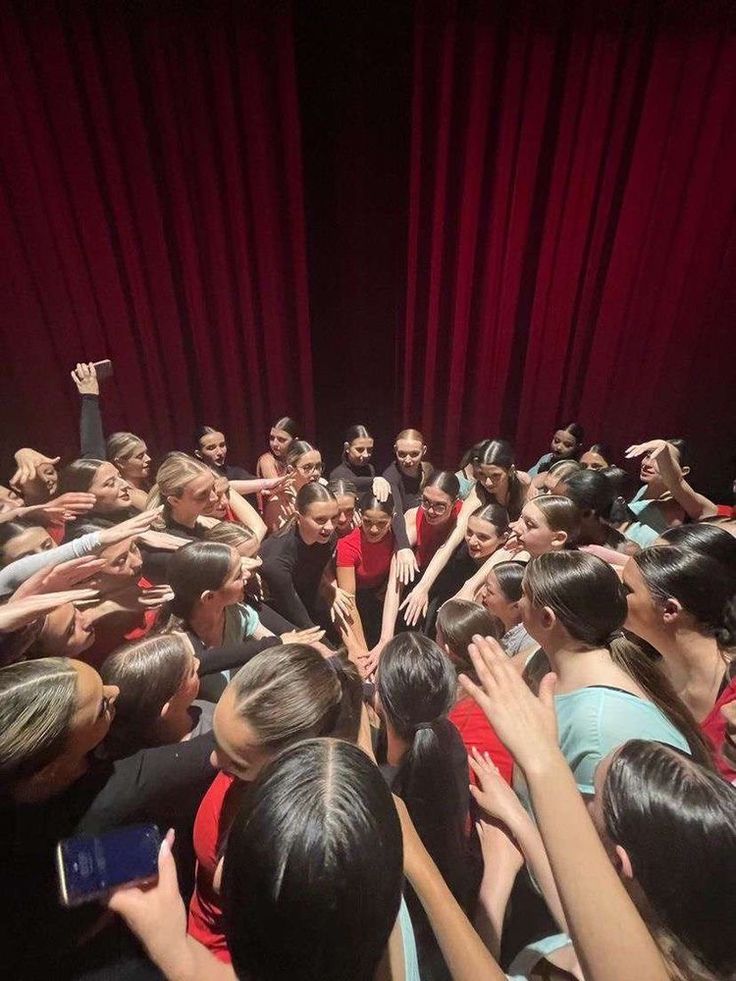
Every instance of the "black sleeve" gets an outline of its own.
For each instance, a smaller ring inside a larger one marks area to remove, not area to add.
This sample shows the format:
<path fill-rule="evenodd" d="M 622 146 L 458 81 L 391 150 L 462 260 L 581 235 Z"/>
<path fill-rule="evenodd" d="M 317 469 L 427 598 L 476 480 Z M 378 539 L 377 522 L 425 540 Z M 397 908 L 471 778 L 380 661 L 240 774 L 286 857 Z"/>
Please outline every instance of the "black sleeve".
<path fill-rule="evenodd" d="M 225 469 L 226 475 L 229 480 L 255 480 L 260 478 L 241 467 L 237 466 L 226 466 Z"/>
<path fill-rule="evenodd" d="M 395 508 L 392 520 L 392 528 L 394 536 L 395 546 L 395 551 L 411 548 L 408 537 L 404 515 L 399 508 Z"/>
<path fill-rule="evenodd" d="M 372 489 L 374 475 L 357 476 L 349 467 L 342 463 L 330 472 L 329 476 L 329 480 L 343 479 L 352 482 L 356 487 L 360 494 Z"/>
<path fill-rule="evenodd" d="M 281 539 L 277 537 L 270 539 L 271 546 L 268 552 L 262 551 L 263 565 L 260 573 L 270 589 L 269 605 L 299 629 L 306 629 L 314 625 L 301 599 L 296 591 L 292 576 L 293 570 L 293 558 L 289 552 L 290 539 L 285 536 Z"/>
<path fill-rule="evenodd" d="M 99 402 L 99 396 L 84 393 L 81 398 L 80 433 L 80 452 L 81 458 L 106 460 L 106 447 Z"/>
<path fill-rule="evenodd" d="M 282 642 L 277 635 L 260 639 L 248 639 L 237 643 L 214 648 L 209 648 L 197 653 L 200 664 L 198 674 L 202 676 L 227 670 L 240 668 L 257 654 Z"/>
<path fill-rule="evenodd" d="M 115 762 L 112 773 L 76 828 L 76 833 L 97 833 L 122 824 L 146 821 L 155 822 L 164 833 L 168 827 L 181 828 L 193 820 L 202 798 L 216 774 L 209 757 L 215 747 L 214 737 L 211 732 L 187 741 L 142 750 L 132 756 Z"/>

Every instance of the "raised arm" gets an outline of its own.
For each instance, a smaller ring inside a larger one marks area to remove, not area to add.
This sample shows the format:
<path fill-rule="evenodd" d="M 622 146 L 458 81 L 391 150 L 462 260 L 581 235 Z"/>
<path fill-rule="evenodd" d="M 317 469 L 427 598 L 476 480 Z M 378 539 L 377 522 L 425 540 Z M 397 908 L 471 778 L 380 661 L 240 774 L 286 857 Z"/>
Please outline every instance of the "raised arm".
<path fill-rule="evenodd" d="M 488 557 L 478 570 L 464 584 L 461 588 L 452 598 L 474 601 L 479 590 L 484 584 L 488 574 L 494 566 L 502 562 L 511 560 L 528 561 L 529 555 L 525 551 L 518 552 L 502 547 Z"/>
<path fill-rule="evenodd" d="M 474 488 L 460 510 L 455 527 L 445 542 L 438 548 L 417 584 L 401 605 L 401 609 L 405 609 L 404 618 L 408 626 L 416 626 L 427 610 L 430 589 L 458 546 L 463 540 L 469 516 L 478 506 L 477 495 Z"/>
<path fill-rule="evenodd" d="M 459 676 L 463 688 L 478 702 L 518 765 L 523 769 L 543 842 L 548 855 L 573 943 L 587 981 L 668 981 L 670 976 L 657 946 L 612 865 L 594 827 L 570 769 L 559 748 L 553 695 L 556 676 L 547 674 L 540 687 L 540 698 L 535 697 L 513 668 L 497 642 L 475 636 L 469 651 L 481 685 L 477 686 L 464 675 Z"/>
<path fill-rule="evenodd" d="M 106 460 L 106 446 L 102 423 L 99 399 L 99 385 L 94 364 L 90 363 L 78 363 L 70 374 L 81 396 L 80 431 L 80 457 Z"/>
<path fill-rule="evenodd" d="M 652 460 L 656 460 L 661 478 L 672 496 L 692 520 L 698 521 L 718 514 L 716 505 L 706 497 L 693 489 L 685 479 L 685 475 L 674 456 L 672 447 L 666 440 L 657 439 L 629 447 L 625 454 L 628 459 L 648 454 Z"/>

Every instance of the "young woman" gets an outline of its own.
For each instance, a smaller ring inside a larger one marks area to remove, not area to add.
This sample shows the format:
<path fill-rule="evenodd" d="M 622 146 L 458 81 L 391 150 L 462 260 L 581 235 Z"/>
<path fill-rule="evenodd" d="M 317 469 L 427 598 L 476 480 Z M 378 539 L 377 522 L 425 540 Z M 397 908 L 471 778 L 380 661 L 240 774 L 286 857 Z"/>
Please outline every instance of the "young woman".
<path fill-rule="evenodd" d="M 579 538 L 581 517 L 580 511 L 570 498 L 556 495 L 548 495 L 539 497 L 526 503 L 518 520 L 511 523 L 511 528 L 521 549 L 533 557 L 549 552 L 554 552 L 575 547 Z"/>
<path fill-rule="evenodd" d="M 268 478 L 277 478 L 286 475 L 286 455 L 291 442 L 298 438 L 299 428 L 296 422 L 288 417 L 282 417 L 273 424 L 269 436 L 269 450 L 260 456 L 257 462 L 256 472 L 259 477 Z"/>
<path fill-rule="evenodd" d="M 664 532 L 656 544 L 661 545 L 673 545 L 681 547 L 684 551 L 691 551 L 705 555 L 716 560 L 731 570 L 736 572 L 736 538 L 718 525 L 706 522 L 672 527 Z"/>
<path fill-rule="evenodd" d="M 106 459 L 114 465 L 128 486 L 133 506 L 140 511 L 144 509 L 149 488 L 151 459 L 145 443 L 140 437 L 128 432 L 116 432 L 105 441 L 99 399 L 99 384 L 94 363 L 78 363 L 70 374 L 81 396 L 80 437 L 81 458 Z"/>
<path fill-rule="evenodd" d="M 370 491 L 382 501 L 390 494 L 390 487 L 386 478 L 381 476 L 376 477 L 375 469 L 371 462 L 375 440 L 366 427 L 362 425 L 354 425 L 349 428 L 345 435 L 343 446 L 342 462 L 329 475 L 330 480 L 344 479 L 353 482 L 360 492 Z"/>
<path fill-rule="evenodd" d="M 379 666 L 377 685 L 377 708 L 384 722 L 385 750 L 379 757 L 384 775 L 393 792 L 403 800 L 423 842 L 454 895 L 463 906 L 469 899 L 469 870 L 465 830 L 468 818 L 468 766 L 463 741 L 447 715 L 455 701 L 456 677 L 450 658 L 433 642 L 421 634 L 404 633 L 391 640 L 383 650 Z M 421 977 L 444 977 L 444 964 L 418 900 L 411 893 L 407 898 L 417 939 Z"/>
<path fill-rule="evenodd" d="M 229 833 L 222 866 L 223 903 L 227 914 L 225 927 L 235 969 L 228 971 L 182 930 L 182 902 L 178 893 L 177 872 L 168 846 L 161 852 L 159 882 L 153 889 L 118 890 L 109 905 L 125 917 L 168 977 L 209 979 L 282 978 L 292 981 L 379 981 L 390 978 L 420 979 L 409 915 L 402 900 L 402 851 L 401 828 L 391 796 L 374 765 L 360 749 L 337 739 L 312 739 L 288 748 L 266 767 L 245 796 Z M 280 818 L 286 806 L 291 817 L 285 829 Z M 154 926 L 153 908 L 165 913 Z M 323 830 L 316 839 L 313 833 L 315 826 Z"/>
<path fill-rule="evenodd" d="M 94 970 L 112 977 L 119 970 L 145 969 L 144 959 L 131 940 L 95 903 L 72 911 L 59 905 L 55 853 L 59 840 L 79 834 L 97 834 L 136 822 L 151 822 L 178 830 L 180 855 L 185 858 L 197 805 L 214 775 L 209 759 L 214 744 L 210 734 L 172 745 L 154 747 L 117 762 L 100 761 L 92 753 L 108 734 L 114 715 L 118 689 L 106 686 L 92 666 L 55 657 L 25 662 L 0 669 L 0 831 L 7 846 L 1 872 L 4 937 L 3 968 L 14 977 L 75 976 Z M 38 924 L 43 924 L 44 944 L 38 942 Z"/>
<path fill-rule="evenodd" d="M 423 571 L 422 578 L 402 604 L 406 623 L 410 626 L 415 626 L 426 613 L 430 591 L 436 579 L 463 538 L 470 514 L 480 506 L 495 503 L 506 509 L 510 519 L 515 520 L 519 515 L 530 490 L 530 478 L 516 471 L 511 445 L 502 440 L 486 440 L 474 447 L 473 468 L 476 484 L 462 504 L 454 529 Z M 482 580 L 481 570 L 476 575 Z M 493 556 L 487 562 L 493 562 Z M 474 590 L 478 583 L 473 583 Z"/>
<path fill-rule="evenodd" d="M 26 556 L 33 555 L 56 548 L 56 543 L 44 527 L 32 524 L 22 520 L 16 520 L 0 523 L 0 569 Z"/>
<path fill-rule="evenodd" d="M 337 658 L 326 659 L 312 647 L 302 644 L 289 644 L 264 651 L 243 667 L 232 680 L 219 701 L 214 715 L 215 761 L 220 771 L 201 803 L 194 828 L 194 844 L 197 857 L 196 885 L 189 909 L 188 933 L 224 961 L 230 961 L 220 895 L 215 883 L 215 873 L 234 817 L 249 785 L 276 755 L 294 743 L 317 736 L 333 736 L 355 742 L 360 724 L 362 687 L 353 666 Z"/>
<path fill-rule="evenodd" d="M 593 444 L 593 445 L 580 456 L 580 465 L 583 469 L 598 470 L 602 470 L 607 468 L 611 465 L 612 455 L 607 446 L 601 443 Z"/>
<path fill-rule="evenodd" d="M 590 469 L 570 474 L 562 478 L 556 487 L 554 493 L 569 498 L 580 510 L 580 530 L 577 542 L 579 546 L 596 545 L 624 552 L 631 551 L 632 545 L 612 525 L 614 508 L 618 495 L 618 485 L 608 478 L 606 471 Z"/>
<path fill-rule="evenodd" d="M 725 728 L 721 707 L 736 699 L 736 681 L 731 679 L 730 667 L 736 648 L 736 568 L 699 551 L 688 551 L 679 545 L 649 547 L 630 559 L 623 568 L 623 580 L 628 605 L 627 628 L 651 645 L 662 656 L 659 665 L 662 673 L 691 712 L 714 747 L 718 767 L 733 780 L 736 773 L 722 757 Z"/>
<path fill-rule="evenodd" d="M 425 460 L 427 449 L 423 435 L 416 429 L 404 429 L 397 435 L 394 445 L 395 460 L 384 471 L 383 476 L 391 486 L 391 492 L 398 510 L 405 513 L 411 509 L 418 507 L 424 483 L 434 468 Z"/>
<path fill-rule="evenodd" d="M 628 503 L 628 519 L 620 528 L 625 537 L 635 542 L 643 548 L 652 544 L 661 533 L 671 526 L 682 524 L 686 517 L 686 512 L 682 504 L 675 499 L 660 473 L 661 444 L 668 443 L 669 451 L 681 477 L 689 473 L 690 468 L 686 465 L 686 445 L 683 439 L 675 438 L 657 442 L 654 448 L 649 443 L 627 449 L 627 459 L 643 452 L 640 472 L 641 488 Z"/>
<path fill-rule="evenodd" d="M 390 495 L 386 501 L 380 500 L 371 491 L 360 499 L 361 525 L 348 535 L 338 540 L 336 552 L 336 576 L 338 586 L 356 600 L 351 625 L 359 642 L 371 650 L 380 642 L 390 639 L 398 610 L 398 591 L 389 589 L 394 551 L 394 537 L 391 529 L 394 511 L 393 500 Z"/>
<path fill-rule="evenodd" d="M 337 500 L 338 512 L 335 522 L 335 531 L 339 540 L 360 527 L 360 517 L 357 507 L 359 494 L 356 486 L 352 481 L 340 478 L 328 481 L 327 487 Z"/>
<path fill-rule="evenodd" d="M 267 532 L 267 527 L 257 510 L 236 490 L 234 485 L 240 483 L 237 481 L 231 482 L 228 478 L 219 474 L 213 470 L 215 476 L 214 493 L 215 499 L 214 503 L 208 503 L 201 516 L 205 524 L 215 521 L 220 522 L 230 522 L 239 521 L 252 529 L 259 542 L 263 540 Z"/>
<path fill-rule="evenodd" d="M 502 623 L 504 630 L 499 642 L 504 650 L 512 659 L 518 656 L 525 667 L 529 654 L 538 649 L 538 644 L 527 632 L 523 624 L 520 605 L 523 579 L 527 563 L 511 560 L 499 563 L 489 572 L 479 598 L 485 609 Z"/>
<path fill-rule="evenodd" d="M 94 507 L 84 515 L 84 521 L 91 521 L 103 527 L 108 527 L 132 517 L 138 509 L 133 502 L 129 486 L 112 463 L 101 459 L 90 459 L 86 458 L 77 460 L 65 467 L 61 474 L 59 487 L 62 493 L 83 492 L 94 495 L 95 501 Z M 74 520 L 66 524 L 65 537 L 72 537 L 74 533 Z"/>
<path fill-rule="evenodd" d="M 265 498 L 264 520 L 271 535 L 286 526 L 294 514 L 296 498 L 300 489 L 309 483 L 320 482 L 323 468 L 321 452 L 305 440 L 292 440 L 285 457 L 287 480 Z"/>
<path fill-rule="evenodd" d="M 432 587 L 423 631 L 433 636 L 437 612 L 445 601 L 457 595 L 492 555 L 502 549 L 510 533 L 507 511 L 494 503 L 480 507 L 469 516 L 465 532 L 464 540 L 453 553 Z"/>
<path fill-rule="evenodd" d="M 635 976 L 665 981 L 711 981 L 733 975 L 735 963 L 727 913 L 736 899 L 734 819 L 736 796 L 724 781 L 677 750 L 655 741 L 630 740 L 604 759 L 595 771 L 595 798 L 586 812 L 555 737 L 552 684 L 536 699 L 491 644 L 479 639 L 471 653 L 483 686 L 466 685 L 497 728 L 530 786 L 547 872 L 553 871 L 551 906 L 562 929 L 571 936 L 586 977 L 623 979 Z M 530 823 L 493 771 L 483 767 L 483 792 L 474 792 L 475 799 L 511 832 L 527 858 Z M 503 923 L 503 907 L 516 871 L 495 848 L 491 863 L 497 923 Z M 525 976 L 548 977 L 549 967 L 532 969 L 547 948 L 563 953 L 564 935 L 525 953 Z M 703 856 L 695 870 L 692 855 Z"/>
<path fill-rule="evenodd" d="M 158 625 L 161 632 L 186 631 L 200 662 L 200 671 L 207 674 L 240 666 L 264 648 L 282 642 L 306 642 L 321 639 L 322 631 L 288 632 L 279 640 L 262 624 L 255 609 L 244 602 L 244 586 L 253 571 L 260 563 L 257 559 L 244 559 L 229 545 L 203 541 L 188 543 L 172 556 L 169 565 L 169 584 L 174 597 L 161 609 Z"/>
<path fill-rule="evenodd" d="M 211 702 L 197 701 L 200 685 L 198 672 L 199 664 L 190 641 L 183 633 L 151 637 L 121 648 L 105 660 L 100 669 L 103 685 L 117 687 L 116 712 L 104 744 L 105 757 L 111 759 L 129 756 L 144 748 L 186 741 L 211 730 L 214 707 Z"/>
<path fill-rule="evenodd" d="M 436 643 L 449 656 L 457 675 L 462 673 L 477 681 L 468 649 L 475 635 L 500 639 L 501 631 L 499 621 L 478 604 L 461 600 L 448 600 L 440 610 L 437 618 Z M 513 760 L 499 740 L 480 707 L 462 688 L 458 686 L 452 708 L 448 716 L 459 732 L 468 755 L 475 749 L 482 753 L 488 753 L 504 779 L 510 783 L 512 778 Z M 470 778 L 475 783 L 475 775 L 471 770 Z"/>
<path fill-rule="evenodd" d="M 296 514 L 282 532 L 266 539 L 261 550 L 263 565 L 261 573 L 268 590 L 268 603 L 279 613 L 298 628 L 309 628 L 320 622 L 327 626 L 326 614 L 330 604 L 335 603 L 340 613 L 347 618 L 352 614 L 353 606 L 352 600 L 336 583 L 334 569 L 335 540 L 334 526 L 337 515 L 337 503 L 333 494 L 322 484 L 311 482 L 301 487 L 295 501 Z"/>
<path fill-rule="evenodd" d="M 202 426 L 196 430 L 194 440 L 194 456 L 206 463 L 218 477 L 228 481 L 233 490 L 242 495 L 260 494 L 276 489 L 283 481 L 283 475 L 269 478 L 256 477 L 240 466 L 233 466 L 226 463 L 228 449 L 224 435 L 221 430 L 208 426 Z"/>
<path fill-rule="evenodd" d="M 583 552 L 555 552 L 543 554 L 529 562 L 524 579 L 521 607 L 524 626 L 547 655 L 558 680 L 555 701 L 560 743 L 582 793 L 592 794 L 595 766 L 612 750 L 632 738 L 654 739 L 690 753 L 699 760 L 709 762 L 709 751 L 691 715 L 643 651 L 624 638 L 620 631 L 627 617 L 626 592 L 615 571 L 604 561 Z"/>
<path fill-rule="evenodd" d="M 542 456 L 533 467 L 528 470 L 529 476 L 534 476 L 547 469 L 554 463 L 562 459 L 578 459 L 581 451 L 584 434 L 583 428 L 578 424 L 573 422 L 555 431 L 553 435 L 550 447 L 550 451 Z"/>

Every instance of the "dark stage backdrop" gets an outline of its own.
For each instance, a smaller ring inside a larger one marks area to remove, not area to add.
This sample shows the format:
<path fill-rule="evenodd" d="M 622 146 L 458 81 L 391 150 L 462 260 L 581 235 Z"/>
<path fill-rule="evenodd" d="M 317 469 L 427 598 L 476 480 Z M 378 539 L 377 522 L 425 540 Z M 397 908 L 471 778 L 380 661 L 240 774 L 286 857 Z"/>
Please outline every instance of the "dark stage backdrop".
<path fill-rule="evenodd" d="M 103 388 L 106 431 L 125 428 L 146 436 L 155 451 L 190 447 L 195 424 L 226 427 L 234 459 L 255 459 L 273 417 L 289 412 L 311 433 L 313 410 L 298 108 L 290 6 L 282 3 L 25 3 L 3 3 L 0 18 L 0 107 L 3 123 L 0 144 L 0 352 L 3 362 L 3 436 L 16 446 L 26 440 L 49 452 L 77 455 L 78 397 L 68 374 L 76 360 L 113 359 L 116 379 Z"/>
<path fill-rule="evenodd" d="M 11 445 L 29 439 L 43 449 L 75 453 L 78 405 L 67 371 L 78 358 L 113 357 L 118 375 L 105 394 L 106 427 L 138 430 L 159 450 L 187 446 L 195 422 L 224 426 L 237 459 L 253 463 L 273 415 L 295 413 L 334 463 L 343 426 L 360 420 L 376 428 L 382 464 L 398 427 L 424 427 L 436 462 L 454 466 L 462 447 L 489 434 L 516 440 L 521 465 L 537 459 L 556 425 L 577 418 L 593 440 L 608 438 L 617 448 L 649 436 L 682 432 L 700 447 L 696 482 L 720 472 L 736 444 L 732 325 L 736 312 L 736 54 L 732 4 L 673 0 L 496 0 L 410 0 L 254 2 L 247 0 L 45 3 L 16 1 L 0 11 L 0 103 L 4 123 L 0 151 L 0 355 L 3 359 L 2 430 Z"/>
<path fill-rule="evenodd" d="M 721 465 L 736 443 L 733 338 L 736 286 L 736 51 L 732 4 L 640 2 L 420 2 L 415 13 L 408 270 L 404 373 L 404 415 L 424 427 L 438 458 L 454 462 L 461 448 L 484 436 L 502 434 L 516 441 L 519 461 L 527 464 L 547 449 L 551 432 L 566 421 L 581 421 L 591 440 L 609 439 L 619 450 L 630 441 L 681 432 L 699 440 L 707 456 L 719 441 Z"/>

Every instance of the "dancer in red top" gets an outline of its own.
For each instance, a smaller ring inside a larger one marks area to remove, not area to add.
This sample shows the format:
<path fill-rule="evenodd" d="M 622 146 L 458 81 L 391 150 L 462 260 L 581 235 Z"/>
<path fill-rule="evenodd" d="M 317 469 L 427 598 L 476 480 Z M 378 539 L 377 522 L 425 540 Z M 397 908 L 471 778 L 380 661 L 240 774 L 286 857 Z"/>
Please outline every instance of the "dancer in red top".
<path fill-rule="evenodd" d="M 197 860 L 195 889 L 189 907 L 188 933 L 225 962 L 231 961 L 225 940 L 221 900 L 213 881 L 224 843 L 245 786 L 257 777 L 263 766 L 289 744 L 317 736 L 333 736 L 355 742 L 360 724 L 362 689 L 355 668 L 337 657 L 326 659 L 313 647 L 302 644 L 286 644 L 261 652 L 237 673 L 219 700 L 214 714 L 213 725 L 217 746 L 212 760 L 223 772 L 216 777 L 201 803 L 194 826 L 194 846 Z"/>

